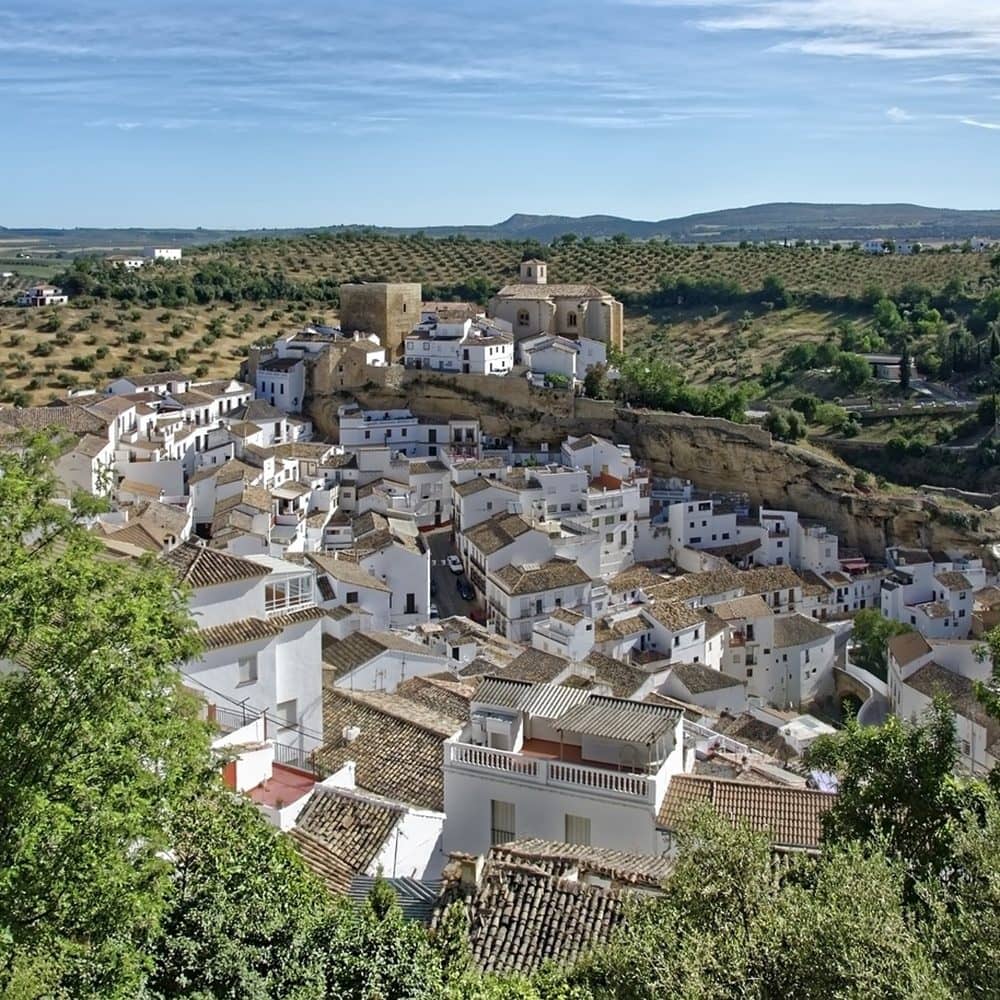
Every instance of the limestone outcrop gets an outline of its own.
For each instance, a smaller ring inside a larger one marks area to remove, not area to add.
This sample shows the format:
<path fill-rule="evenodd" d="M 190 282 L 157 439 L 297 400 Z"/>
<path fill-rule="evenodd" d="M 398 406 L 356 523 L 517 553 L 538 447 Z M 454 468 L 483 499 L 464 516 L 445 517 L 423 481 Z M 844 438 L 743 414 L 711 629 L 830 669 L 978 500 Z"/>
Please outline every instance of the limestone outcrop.
<path fill-rule="evenodd" d="M 351 397 L 367 408 L 386 409 L 405 406 L 424 418 L 477 417 L 487 434 L 513 438 L 521 444 L 557 444 L 568 434 L 594 433 L 630 445 L 635 456 L 659 476 L 684 476 L 706 489 L 746 492 L 755 504 L 795 508 L 804 517 L 819 520 L 838 533 L 846 545 L 878 558 L 889 543 L 969 551 L 1000 539 L 1000 519 L 995 512 L 978 510 L 950 497 L 903 490 L 886 492 L 854 486 L 854 469 L 826 452 L 776 442 L 762 429 L 718 419 L 629 409 L 607 402 L 576 398 L 569 392 L 533 389 L 526 380 L 467 375 L 453 376 L 395 370 L 392 379 L 380 377 L 347 396 L 323 396 L 312 400 L 310 414 L 319 432 L 337 439 L 336 406 Z"/>

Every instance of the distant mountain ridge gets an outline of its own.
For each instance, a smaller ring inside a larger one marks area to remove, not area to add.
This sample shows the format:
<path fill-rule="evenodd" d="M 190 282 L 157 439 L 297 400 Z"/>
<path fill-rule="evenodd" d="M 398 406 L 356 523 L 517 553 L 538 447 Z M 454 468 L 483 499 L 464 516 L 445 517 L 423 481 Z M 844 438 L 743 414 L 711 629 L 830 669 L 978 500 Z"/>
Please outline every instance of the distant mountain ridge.
<path fill-rule="evenodd" d="M 10 244 L 20 240 L 35 240 L 52 248 L 109 247 L 131 248 L 161 242 L 187 246 L 214 243 L 241 237 L 251 238 L 292 236 L 360 229 L 392 236 L 421 233 L 438 238 L 458 236 L 479 239 L 537 240 L 544 243 L 571 233 L 583 238 L 606 239 L 621 234 L 637 240 L 657 238 L 689 243 L 770 240 L 830 240 L 849 241 L 880 236 L 931 241 L 961 241 L 976 235 L 1000 240 L 1000 210 L 954 210 L 907 204 L 828 204 L 781 202 L 720 210 L 655 221 L 634 220 L 610 215 L 593 215 L 577 217 L 517 213 L 497 224 L 417 227 L 376 227 L 359 224 L 259 230 L 157 229 L 0 229 L 0 239 Z"/>

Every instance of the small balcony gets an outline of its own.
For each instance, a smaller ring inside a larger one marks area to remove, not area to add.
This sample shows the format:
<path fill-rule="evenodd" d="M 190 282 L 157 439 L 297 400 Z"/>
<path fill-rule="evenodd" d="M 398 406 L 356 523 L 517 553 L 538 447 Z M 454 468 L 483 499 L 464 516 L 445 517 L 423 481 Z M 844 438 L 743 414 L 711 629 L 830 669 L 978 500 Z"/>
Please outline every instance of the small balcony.
<path fill-rule="evenodd" d="M 655 775 L 618 770 L 580 760 L 557 759 L 560 751 L 565 758 L 571 751 L 580 749 L 539 740 L 527 740 L 523 752 L 517 753 L 457 742 L 446 742 L 445 769 L 454 768 L 489 775 L 501 776 L 518 782 L 599 797 L 623 800 L 635 805 L 644 804 L 654 811 L 657 805 L 657 780 Z"/>

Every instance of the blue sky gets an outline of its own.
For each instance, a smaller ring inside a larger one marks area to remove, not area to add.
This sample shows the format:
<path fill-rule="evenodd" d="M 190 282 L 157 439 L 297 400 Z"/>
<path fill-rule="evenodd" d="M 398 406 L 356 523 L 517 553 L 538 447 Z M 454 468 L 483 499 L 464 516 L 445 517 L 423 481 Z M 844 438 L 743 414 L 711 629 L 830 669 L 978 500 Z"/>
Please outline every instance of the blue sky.
<path fill-rule="evenodd" d="M 1000 2 L 996 0 L 513 0 L 407 0 L 139 3 L 47 0 L 0 0 L 0 100 L 5 110 L 0 226 L 305 226 L 344 223 L 419 225 L 496 222 L 516 211 L 572 215 L 604 213 L 651 219 L 766 201 L 909 201 L 959 208 L 1000 207 Z"/>

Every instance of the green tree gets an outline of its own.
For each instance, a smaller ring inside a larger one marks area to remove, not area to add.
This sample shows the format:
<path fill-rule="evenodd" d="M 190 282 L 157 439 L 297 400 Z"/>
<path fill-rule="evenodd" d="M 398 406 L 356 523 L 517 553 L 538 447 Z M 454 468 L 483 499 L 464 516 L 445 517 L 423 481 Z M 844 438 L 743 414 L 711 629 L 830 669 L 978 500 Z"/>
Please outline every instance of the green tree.
<path fill-rule="evenodd" d="M 853 661 L 859 666 L 883 680 L 887 680 L 887 643 L 892 637 L 912 631 L 912 627 L 907 624 L 884 617 L 878 609 L 864 609 L 856 613 L 853 622 L 852 637 L 854 645 L 851 654 Z M 904 441 L 903 453 L 906 448 Z"/>
<path fill-rule="evenodd" d="M 602 1000 L 658 1000 L 665 997 L 698 1000 L 714 998 L 826 1000 L 830 998 L 890 997 L 905 1000 L 918 996 L 945 1000 L 950 994 L 933 967 L 926 947 L 903 910 L 904 882 L 900 866 L 878 855 L 867 855 L 856 846 L 825 850 L 821 859 L 799 858 L 780 875 L 774 865 L 768 838 L 742 825 L 734 827 L 708 809 L 694 813 L 680 834 L 679 859 L 661 897 L 637 906 L 610 944 L 586 958 L 568 976 L 569 983 L 584 986 Z"/>
<path fill-rule="evenodd" d="M 586 373 L 583 380 L 585 396 L 594 399 L 603 399 L 607 397 L 608 391 L 607 366 L 603 364 L 597 364 L 590 367 Z"/>
<path fill-rule="evenodd" d="M 328 897 L 311 876 L 307 876 L 287 839 L 278 837 L 249 801 L 229 793 L 218 783 L 211 784 L 200 797 L 185 802 L 171 824 L 173 888 L 153 950 L 154 966 L 148 989 L 159 1000 L 180 1000 L 191 996 L 230 997 L 263 1000 L 276 996 L 321 997 L 325 991 L 323 938 L 339 914 L 331 913 Z"/>
<path fill-rule="evenodd" d="M 837 362 L 836 376 L 839 383 L 848 391 L 856 391 L 863 387 L 870 379 L 871 370 L 867 361 L 859 355 L 845 352 L 839 355 Z"/>
<path fill-rule="evenodd" d="M 207 778 L 209 763 L 206 732 L 189 700 L 181 696 L 175 663 L 191 658 L 198 646 L 185 602 L 169 572 L 151 565 L 135 568 L 100 557 L 99 545 L 74 521 L 73 512 L 54 503 L 60 489 L 51 471 L 52 443 L 36 439 L 20 454 L 0 453 L 0 659 L 20 662 L 22 669 L 0 677 L 0 722 L 6 737 L 0 746 L 0 927 L 8 947 L 57 956 L 66 964 L 64 987 L 77 996 L 131 996 L 148 967 L 148 945 L 157 933 L 170 890 L 169 868 L 162 853 L 170 847 L 167 818 L 175 804 Z M 80 497 L 74 506 L 81 512 L 96 506 L 92 499 Z"/>
<path fill-rule="evenodd" d="M 901 389 L 905 392 L 909 392 L 912 370 L 912 360 L 908 341 L 904 340 L 902 344 L 900 358 L 900 383 Z"/>
<path fill-rule="evenodd" d="M 956 834 L 970 815 L 983 815 L 989 796 L 981 782 L 955 777 L 958 752 L 954 715 L 947 703 L 936 699 L 925 720 L 912 725 L 892 716 L 880 727 L 862 727 L 852 718 L 841 732 L 818 739 L 808 753 L 808 765 L 839 774 L 839 791 L 834 807 L 823 816 L 824 840 L 836 844 L 867 843 L 901 864 L 906 875 L 908 898 L 915 901 L 920 882 L 936 883 L 961 877 L 954 864 Z"/>

